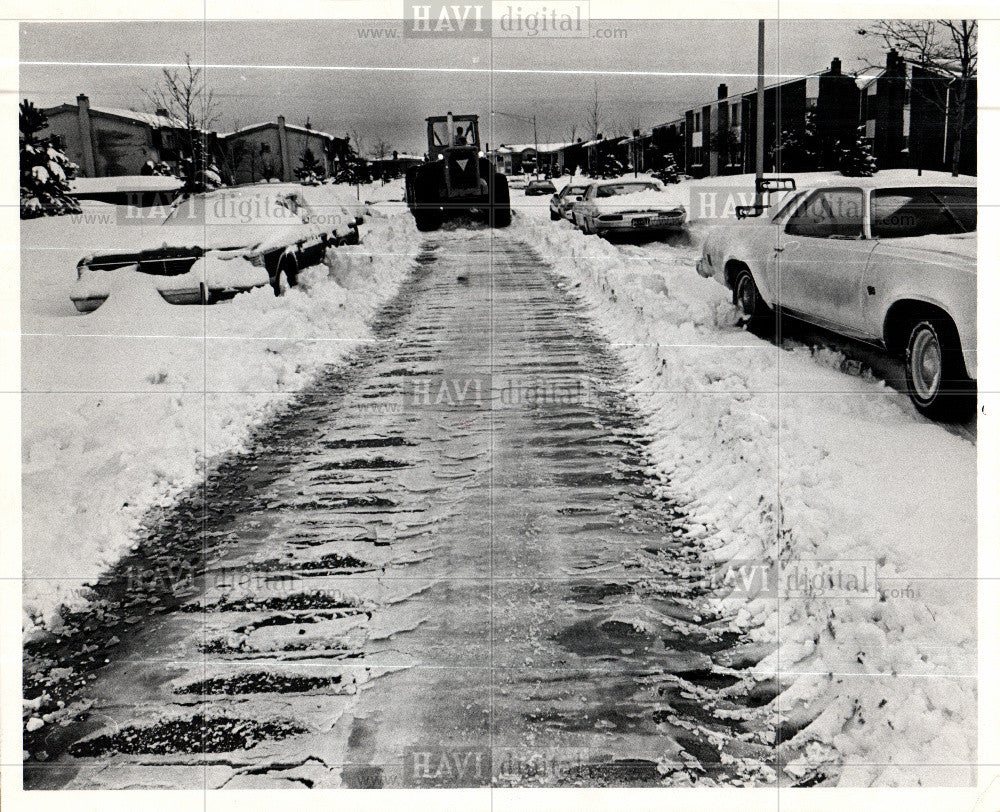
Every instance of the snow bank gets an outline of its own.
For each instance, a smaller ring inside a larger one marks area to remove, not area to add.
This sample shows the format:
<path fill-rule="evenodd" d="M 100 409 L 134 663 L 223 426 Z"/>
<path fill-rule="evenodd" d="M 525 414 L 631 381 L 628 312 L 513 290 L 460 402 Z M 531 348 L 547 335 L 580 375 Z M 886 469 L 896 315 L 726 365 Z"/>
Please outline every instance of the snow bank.
<path fill-rule="evenodd" d="M 29 634 L 58 626 L 60 604 L 76 609 L 85 603 L 85 586 L 131 547 L 139 520 L 152 505 L 167 504 L 179 492 L 197 481 L 208 458 L 240 447 L 252 426 L 281 406 L 322 368 L 371 337 L 367 325 L 377 308 L 393 295 L 410 268 L 412 253 L 419 244 L 411 218 L 390 218 L 371 208 L 362 229 L 364 245 L 329 249 L 328 264 L 304 270 L 298 288 L 278 299 L 267 286 L 211 307 L 168 305 L 156 291 L 151 277 L 132 273 L 92 315 L 77 315 L 69 299 L 79 257 L 94 247 L 128 246 L 135 229 L 65 217 L 26 221 L 22 228 L 22 433 L 24 629 Z M 337 204 L 344 195 L 338 190 L 330 195 Z"/>
<path fill-rule="evenodd" d="M 844 785 L 972 784 L 976 759 L 976 449 L 973 444 L 918 416 L 904 396 L 867 374 L 844 374 L 853 368 L 840 353 L 785 341 L 781 349 L 738 328 L 728 290 L 694 272 L 695 248 L 617 246 L 574 230 L 568 222 L 548 223 L 530 209 L 515 220 L 511 235 L 533 245 L 581 298 L 625 360 L 634 393 L 656 435 L 650 449 L 666 495 L 684 504 L 691 519 L 690 534 L 720 562 L 780 565 L 782 578 L 797 568 L 814 571 L 825 560 L 846 573 L 877 573 L 870 595 L 790 594 L 779 589 L 732 592 L 722 607 L 737 627 L 769 653 L 751 669 L 756 680 L 777 679 L 783 691 L 764 711 L 768 721 L 785 720 L 795 738 L 783 745 L 791 780 L 819 769 Z"/>

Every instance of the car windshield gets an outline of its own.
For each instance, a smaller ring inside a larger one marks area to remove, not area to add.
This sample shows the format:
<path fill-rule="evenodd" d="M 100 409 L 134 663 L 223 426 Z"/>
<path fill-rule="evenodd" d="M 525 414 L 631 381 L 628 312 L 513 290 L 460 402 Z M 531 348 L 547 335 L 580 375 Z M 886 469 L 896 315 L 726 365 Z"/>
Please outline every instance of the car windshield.
<path fill-rule="evenodd" d="M 455 117 L 452 121 L 454 145 L 459 146 L 478 145 L 477 136 L 473 121 L 469 119 Z M 435 146 L 444 147 L 449 145 L 449 130 L 447 121 L 432 122 L 432 133 Z"/>
<path fill-rule="evenodd" d="M 299 207 L 298 202 L 288 196 L 269 194 L 239 195 L 232 194 L 215 194 L 211 195 L 195 195 L 184 199 L 171 210 L 162 225 L 193 226 L 238 224 L 244 225 L 250 222 L 297 219 L 296 211 Z"/>
<path fill-rule="evenodd" d="M 787 199 L 779 205 L 780 207 L 772 219 L 776 221 L 786 214 L 797 201 L 799 201 L 806 192 L 802 191 L 800 192 L 789 195 Z"/>
<path fill-rule="evenodd" d="M 579 196 L 584 194 L 587 190 L 587 186 L 583 185 L 578 186 L 574 185 L 566 187 L 566 188 L 563 194 L 565 196 Z"/>
<path fill-rule="evenodd" d="M 973 187 L 913 187 L 876 190 L 871 193 L 871 225 L 872 237 L 879 239 L 969 233 L 977 230 L 977 189 Z"/>
<path fill-rule="evenodd" d="M 623 183 L 603 185 L 598 187 L 595 195 L 600 198 L 605 198 L 631 194 L 644 191 L 658 191 L 659 189 L 656 184 L 645 182 L 633 182 L 629 183 Z"/>

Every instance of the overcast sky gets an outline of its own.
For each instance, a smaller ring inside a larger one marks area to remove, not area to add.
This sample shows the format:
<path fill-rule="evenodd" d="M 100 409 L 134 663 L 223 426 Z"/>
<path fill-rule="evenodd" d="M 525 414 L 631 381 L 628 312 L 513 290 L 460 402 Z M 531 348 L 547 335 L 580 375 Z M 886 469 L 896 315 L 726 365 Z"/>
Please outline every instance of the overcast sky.
<path fill-rule="evenodd" d="M 358 132 L 367 151 L 379 140 L 400 151 L 424 152 L 424 117 L 449 111 L 480 114 L 483 138 L 493 144 L 533 141 L 530 116 L 537 116 L 539 142 L 568 140 L 575 125 L 577 135 L 589 137 L 595 82 L 601 110 L 602 130 L 607 134 L 637 123 L 644 129 L 679 116 L 688 106 L 715 98 L 720 81 L 736 92 L 753 88 L 756 68 L 756 21 L 591 21 L 591 29 L 625 29 L 618 37 L 558 39 L 365 39 L 358 30 L 377 26 L 402 29 L 402 23 L 385 21 L 340 21 L 76 22 L 21 25 L 20 94 L 45 107 L 71 101 L 85 92 L 94 104 L 145 110 L 143 89 L 156 83 L 160 65 L 182 63 L 185 53 L 206 66 L 206 78 L 219 103 L 215 130 L 224 131 L 284 114 L 289 123 L 303 124 L 308 116 L 314 127 L 336 134 Z M 787 21 L 767 24 L 767 72 L 771 75 L 804 75 L 822 70 L 839 55 L 847 72 L 884 59 L 877 45 L 858 36 L 859 21 Z M 64 65 L 23 64 L 58 61 Z"/>

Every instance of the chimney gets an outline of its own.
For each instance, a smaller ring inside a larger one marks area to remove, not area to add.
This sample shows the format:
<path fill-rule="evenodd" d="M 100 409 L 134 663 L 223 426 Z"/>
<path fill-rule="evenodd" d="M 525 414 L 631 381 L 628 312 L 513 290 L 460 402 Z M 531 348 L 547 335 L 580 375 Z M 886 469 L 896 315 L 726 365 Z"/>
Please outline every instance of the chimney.
<path fill-rule="evenodd" d="M 728 98 L 728 88 L 725 83 L 721 83 L 718 87 L 717 99 L 720 100 Z"/>
<path fill-rule="evenodd" d="M 78 127 L 83 163 L 83 174 L 87 177 L 96 177 L 96 165 L 90 120 L 90 109 L 89 98 L 84 94 L 79 94 L 77 98 L 78 108 Z"/>
<path fill-rule="evenodd" d="M 277 126 L 279 153 L 282 167 L 281 172 L 282 180 L 287 182 L 293 180 L 292 167 L 290 161 L 285 117 L 280 114 L 277 118 Z"/>
<path fill-rule="evenodd" d="M 891 49 L 887 52 L 886 59 L 886 73 L 890 75 L 903 75 L 905 72 L 903 61 L 898 53 L 895 49 Z"/>
<path fill-rule="evenodd" d="M 166 108 L 160 107 L 156 109 L 156 116 L 164 118 L 170 118 L 169 113 Z"/>
<path fill-rule="evenodd" d="M 842 75 L 842 62 L 839 57 L 835 57 L 831 62 L 829 73 L 836 76 Z"/>

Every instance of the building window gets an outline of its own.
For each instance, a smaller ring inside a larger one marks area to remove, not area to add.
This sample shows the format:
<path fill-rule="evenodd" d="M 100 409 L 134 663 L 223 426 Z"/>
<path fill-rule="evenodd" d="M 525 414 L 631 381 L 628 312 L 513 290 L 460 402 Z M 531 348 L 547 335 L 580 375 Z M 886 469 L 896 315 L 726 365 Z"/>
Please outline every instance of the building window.
<path fill-rule="evenodd" d="M 701 113 L 697 111 L 694 115 L 694 124 L 693 128 L 694 132 L 701 132 Z"/>
<path fill-rule="evenodd" d="M 741 123 L 741 105 L 738 101 L 731 104 L 730 111 L 730 122 L 732 126 L 739 127 Z"/>
<path fill-rule="evenodd" d="M 261 154 L 270 154 L 270 145 L 266 142 L 261 142 L 260 151 Z"/>

